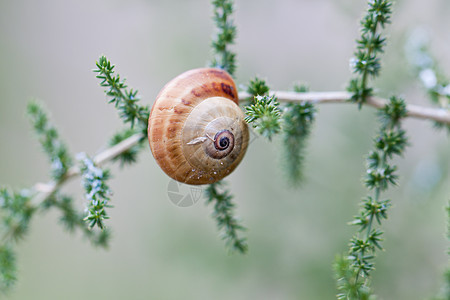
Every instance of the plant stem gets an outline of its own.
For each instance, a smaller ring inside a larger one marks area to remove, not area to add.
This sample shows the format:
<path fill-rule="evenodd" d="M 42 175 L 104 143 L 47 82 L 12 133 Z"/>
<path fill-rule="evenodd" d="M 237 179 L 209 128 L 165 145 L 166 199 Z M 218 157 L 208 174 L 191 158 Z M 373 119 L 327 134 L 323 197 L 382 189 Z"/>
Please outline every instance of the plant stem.
<path fill-rule="evenodd" d="M 279 102 L 300 102 L 307 101 L 314 104 L 327 103 L 350 103 L 349 100 L 353 94 L 344 91 L 328 92 L 311 92 L 301 93 L 285 91 L 272 91 L 270 94 L 276 95 Z M 450 111 L 444 109 L 438 108 L 425 107 L 414 105 L 407 105 L 407 116 L 420 119 L 426 119 L 444 123 L 450 124 Z M 377 97 L 368 97 L 365 104 L 379 109 L 384 107 L 388 102 L 388 100 Z M 239 99 L 245 99 L 253 97 L 248 92 L 239 92 Z"/>
<path fill-rule="evenodd" d="M 38 183 L 34 185 L 33 190 L 37 192 L 32 201 L 33 205 L 38 206 L 50 196 L 61 186 L 70 179 L 77 176 L 81 175 L 79 167 L 75 167 L 70 168 L 63 178 L 57 182 L 53 181 L 46 183 Z M 145 138 L 144 134 L 140 133 L 132 136 L 124 140 L 116 145 L 105 150 L 96 155 L 93 159 L 94 163 L 99 166 L 111 160 L 132 147 L 136 145 Z"/>

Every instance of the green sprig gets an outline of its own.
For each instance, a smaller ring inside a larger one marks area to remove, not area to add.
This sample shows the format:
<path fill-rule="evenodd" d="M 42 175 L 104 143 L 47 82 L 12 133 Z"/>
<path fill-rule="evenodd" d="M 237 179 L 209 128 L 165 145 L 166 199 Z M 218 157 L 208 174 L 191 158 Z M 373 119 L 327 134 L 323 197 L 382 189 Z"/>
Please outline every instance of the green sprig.
<path fill-rule="evenodd" d="M 139 153 L 143 147 L 143 143 L 138 143 L 132 147 L 122 153 L 113 159 L 113 161 L 119 161 L 121 166 L 121 167 L 137 162 L 137 157 Z M 118 144 L 128 138 L 138 133 L 135 129 L 125 129 L 114 134 L 109 142 L 109 146 L 114 146 Z"/>
<path fill-rule="evenodd" d="M 95 246 L 107 248 L 110 238 L 110 231 L 106 228 L 100 231 L 91 230 L 88 223 L 86 225 L 85 217 L 85 213 L 79 212 L 75 207 L 74 203 L 73 198 L 66 195 L 62 195 L 58 193 L 53 195 L 46 200 L 44 208 L 56 207 L 60 210 L 62 214 L 60 218 L 60 221 L 67 231 L 71 233 L 75 232 L 76 229 L 79 229 L 88 240 Z"/>
<path fill-rule="evenodd" d="M 51 175 L 54 180 L 58 181 L 64 176 L 72 165 L 72 159 L 64 142 L 59 137 L 57 129 L 50 122 L 46 112 L 44 110 L 37 102 L 30 102 L 27 107 L 28 114 L 43 149 L 47 155 L 51 163 Z"/>
<path fill-rule="evenodd" d="M 81 158 L 81 169 L 88 202 L 88 215 L 77 211 L 74 206 L 72 198 L 59 194 L 59 187 L 65 180 L 69 170 L 73 166 L 72 159 L 66 146 L 61 140 L 57 130 L 51 123 L 47 114 L 37 102 L 30 102 L 27 108 L 32 124 L 41 144 L 51 163 L 51 173 L 55 186 L 55 190 L 44 198 L 39 205 L 34 205 L 30 202 L 32 197 L 41 195 L 25 189 L 17 193 L 13 193 L 6 189 L 0 189 L 0 201 L 2 228 L 2 232 L 0 244 L 0 288 L 3 292 L 14 283 L 16 276 L 15 256 L 12 245 L 27 233 L 29 224 L 33 215 L 39 208 L 48 209 L 55 206 L 63 213 L 60 220 L 67 230 L 72 232 L 78 227 L 95 246 L 107 247 L 110 235 L 110 231 L 105 228 L 103 220 L 108 219 L 105 208 L 110 207 L 109 203 L 110 189 L 106 184 L 109 174 L 93 164 L 92 160 L 86 157 Z M 114 77 L 114 67 L 103 55 L 97 63 L 98 70 L 94 71 L 99 73 L 98 78 L 102 79 L 101 86 L 109 87 L 106 93 L 119 110 L 124 122 L 130 122 L 133 129 L 120 133 L 113 137 L 111 143 L 115 144 L 140 130 L 145 131 L 149 113 L 149 109 L 138 105 L 137 91 L 129 90 L 118 74 Z M 124 163 L 135 161 L 139 145 L 134 147 L 117 157 Z M 94 226 L 98 226 L 101 230 L 92 230 Z M 137 122 L 137 128 L 133 128 Z"/>
<path fill-rule="evenodd" d="M 104 220 L 109 218 L 106 212 L 106 208 L 111 207 L 108 203 L 110 199 L 111 191 L 106 182 L 109 178 L 109 172 L 98 167 L 94 163 L 86 154 L 82 153 L 78 157 L 81 163 L 80 169 L 82 173 L 83 184 L 85 191 L 85 196 L 88 201 L 87 205 L 88 215 L 83 219 L 88 223 L 90 228 L 97 226 L 101 229 L 105 229 Z"/>
<path fill-rule="evenodd" d="M 310 88 L 308 84 L 304 83 L 298 83 L 294 84 L 293 88 L 294 92 L 300 93 L 304 93 L 309 92 Z"/>
<path fill-rule="evenodd" d="M 382 125 L 381 129 L 399 125 L 401 120 L 407 116 L 406 102 L 402 99 L 394 96 L 389 99 L 389 104 L 384 106 L 383 108 L 378 111 L 378 115 Z"/>
<path fill-rule="evenodd" d="M 213 20 L 216 26 L 217 31 L 212 41 L 213 58 L 209 66 L 223 69 L 233 76 L 236 68 L 236 54 L 230 50 L 230 45 L 234 44 L 234 42 L 236 35 L 236 28 L 231 17 L 233 10 L 233 0 L 212 0 L 213 10 Z"/>
<path fill-rule="evenodd" d="M 243 226 L 239 224 L 239 220 L 234 216 L 233 211 L 235 205 L 232 201 L 233 196 L 231 195 L 229 191 L 224 188 L 222 181 L 208 185 L 205 191 L 206 199 L 206 203 L 209 204 L 214 203 L 214 207 L 213 218 L 216 220 L 218 228 L 222 231 L 222 237 L 226 242 L 226 244 L 231 251 L 236 251 L 243 254 L 247 252 L 248 248 L 246 238 L 240 237 L 238 232 L 246 230 Z"/>
<path fill-rule="evenodd" d="M 245 115 L 246 113 L 245 121 L 253 126 L 259 134 L 271 140 L 273 136 L 280 132 L 281 128 L 281 111 L 279 105 L 275 96 L 270 96 L 266 95 L 264 96 L 258 96 L 254 97 L 254 102 L 250 105 L 245 107 Z"/>
<path fill-rule="evenodd" d="M 367 159 L 367 170 L 364 184 L 373 194 L 366 197 L 362 200 L 360 213 L 349 224 L 359 227 L 356 235 L 350 240 L 348 256 L 340 259 L 346 259 L 349 270 L 338 273 L 338 289 L 344 293 L 341 299 L 359 299 L 368 295 L 371 273 L 374 269 L 374 261 L 377 249 L 382 251 L 383 231 L 379 228 L 374 228 L 381 225 L 382 221 L 388 217 L 387 213 L 392 201 L 388 199 L 381 199 L 381 193 L 397 183 L 398 177 L 395 173 L 398 167 L 388 164 L 388 160 L 396 156 L 402 155 L 408 143 L 405 132 L 401 128 L 401 120 L 406 114 L 405 104 L 403 100 L 393 96 L 387 105 L 379 111 L 381 125 L 379 134 L 374 140 L 374 149 L 370 153 Z M 342 278 L 343 274 L 353 274 L 354 279 Z M 354 282 L 351 286 L 347 282 Z M 342 261 L 337 263 L 342 265 Z"/>
<path fill-rule="evenodd" d="M 233 77 L 236 69 L 236 54 L 229 49 L 234 42 L 236 35 L 236 28 L 231 17 L 233 10 L 233 0 L 212 0 L 213 10 L 213 20 L 216 27 L 216 32 L 211 44 L 213 54 L 213 58 L 209 66 L 226 70 Z M 234 205 L 231 201 L 233 197 L 228 190 L 219 191 L 219 187 L 223 186 L 221 182 L 217 182 L 207 186 L 205 193 L 208 204 L 214 202 L 214 211 L 213 216 L 216 220 L 219 229 L 223 231 L 223 238 L 230 250 L 244 253 L 248 250 L 245 238 L 238 237 L 238 231 L 244 229 L 237 221 L 232 212 Z"/>
<path fill-rule="evenodd" d="M 0 207 L 2 210 L 2 217 L 4 234 L 2 242 L 16 241 L 22 238 L 27 233 L 30 220 L 36 211 L 36 207 L 31 204 L 31 193 L 27 190 L 23 190 L 19 192 L 10 192 L 7 188 L 2 188 L 0 191 Z"/>
<path fill-rule="evenodd" d="M 338 294 L 336 295 L 338 300 L 373 300 L 375 299 L 368 285 L 364 285 L 362 281 L 357 280 L 358 276 L 356 269 L 352 267 L 350 261 L 347 256 L 342 256 L 338 255 L 335 259 L 333 266 L 336 275 L 337 283 Z"/>
<path fill-rule="evenodd" d="M 120 117 L 123 119 L 124 123 L 130 123 L 132 129 L 137 122 L 145 133 L 148 122 L 149 114 L 149 107 L 139 105 L 138 102 L 140 98 L 137 94 L 138 90 L 129 89 L 124 80 L 122 80 L 118 74 L 114 75 L 115 71 L 114 70 L 115 66 L 104 56 L 101 56 L 96 63 L 97 68 L 94 72 L 99 73 L 96 77 L 102 80 L 100 86 L 109 88 L 105 90 L 106 95 L 110 97 L 109 103 L 114 103 L 116 108 L 120 111 Z"/>
<path fill-rule="evenodd" d="M 2 245 L 0 248 L 0 290 L 5 291 L 11 288 L 15 283 L 17 279 L 16 273 L 17 273 L 16 259 L 15 254 L 12 250 L 9 245 Z"/>
<path fill-rule="evenodd" d="M 298 185 L 303 178 L 303 165 L 305 148 L 307 139 L 311 131 L 311 128 L 315 118 L 315 114 L 316 110 L 313 104 L 309 102 L 304 102 L 299 104 L 289 103 L 283 108 L 282 123 L 283 135 L 283 140 L 282 144 L 283 148 L 283 160 L 284 170 L 286 170 L 286 177 L 293 186 Z"/>
<path fill-rule="evenodd" d="M 367 12 L 361 22 L 361 36 L 357 41 L 357 49 L 351 61 L 351 66 L 354 74 L 360 75 L 358 77 L 351 80 L 347 90 L 352 94 L 351 101 L 357 103 L 360 109 L 367 98 L 373 94 L 373 89 L 367 85 L 369 77 L 374 77 L 378 76 L 380 69 L 380 63 L 378 55 L 383 52 L 386 41 L 387 40 L 378 33 L 379 27 L 384 28 L 385 25 L 390 22 L 391 10 L 392 2 L 385 0 L 369 0 Z"/>
<path fill-rule="evenodd" d="M 255 77 L 254 79 L 250 80 L 249 84 L 247 88 L 247 92 L 254 97 L 268 95 L 270 90 L 265 80 Z"/>
<path fill-rule="evenodd" d="M 12 287 L 16 280 L 17 267 L 16 264 L 15 254 L 13 250 L 13 244 L 23 238 L 28 231 L 28 227 L 32 217 L 37 210 L 36 207 L 32 206 L 30 201 L 32 194 L 27 190 L 23 190 L 19 192 L 12 192 L 5 188 L 0 188 L 0 204 L 2 220 L 2 234 L 0 244 L 0 291 L 6 291 Z"/>

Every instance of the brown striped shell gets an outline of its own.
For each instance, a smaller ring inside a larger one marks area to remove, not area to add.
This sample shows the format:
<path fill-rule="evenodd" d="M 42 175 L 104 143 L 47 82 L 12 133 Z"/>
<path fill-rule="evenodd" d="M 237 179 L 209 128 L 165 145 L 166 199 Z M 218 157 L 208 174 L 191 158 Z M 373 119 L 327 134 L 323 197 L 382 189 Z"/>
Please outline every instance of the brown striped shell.
<path fill-rule="evenodd" d="M 242 110 L 238 107 L 238 97 L 236 87 L 230 75 L 223 70 L 211 68 L 203 68 L 188 71 L 178 76 L 165 85 L 157 97 L 150 114 L 148 128 L 148 136 L 151 150 L 158 164 L 165 173 L 177 181 L 194 185 L 214 183 L 231 173 L 241 161 L 247 149 L 249 134 Z"/>

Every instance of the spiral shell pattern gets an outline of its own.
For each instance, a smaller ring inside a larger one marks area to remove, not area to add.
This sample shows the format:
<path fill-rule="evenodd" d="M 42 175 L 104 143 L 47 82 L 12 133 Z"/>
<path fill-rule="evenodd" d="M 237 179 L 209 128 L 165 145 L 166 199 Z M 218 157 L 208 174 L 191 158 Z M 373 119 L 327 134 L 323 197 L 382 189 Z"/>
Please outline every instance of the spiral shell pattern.
<path fill-rule="evenodd" d="M 148 127 L 148 136 L 151 150 L 158 164 L 165 173 L 177 181 L 193 185 L 214 183 L 231 173 L 241 161 L 247 149 L 249 136 L 248 128 L 241 110 L 238 105 L 237 89 L 230 75 L 223 70 L 211 68 L 203 68 L 188 71 L 171 80 L 159 93 L 154 104 L 150 115 Z"/>

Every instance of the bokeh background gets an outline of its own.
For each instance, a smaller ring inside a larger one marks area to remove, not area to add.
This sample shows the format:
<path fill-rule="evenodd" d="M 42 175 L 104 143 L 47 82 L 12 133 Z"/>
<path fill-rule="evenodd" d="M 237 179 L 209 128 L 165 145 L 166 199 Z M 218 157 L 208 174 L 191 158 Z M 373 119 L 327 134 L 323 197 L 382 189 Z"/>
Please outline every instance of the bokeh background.
<path fill-rule="evenodd" d="M 365 156 L 378 126 L 373 108 L 365 108 L 360 112 L 352 105 L 322 105 L 309 142 L 305 168 L 307 177 L 301 189 L 290 189 L 280 169 L 279 140 L 269 144 L 261 138 L 254 139 L 241 166 L 227 179 L 235 195 L 236 211 L 248 228 L 249 255 L 227 255 L 210 214 L 212 210 L 201 201 L 190 208 L 179 208 L 169 201 L 167 194 L 168 179 L 157 166 L 147 148 L 140 156 L 138 164 L 123 169 L 111 165 L 114 178 L 109 182 L 115 194 L 108 224 L 114 230 L 110 250 L 93 249 L 79 234 L 68 235 L 58 223 L 59 212 L 52 211 L 33 220 L 28 237 L 18 245 L 19 282 L 11 293 L 1 297 L 12 300 L 27 299 L 333 299 L 336 292 L 331 265 L 336 254 L 347 250 L 347 243 L 355 229 L 346 224 L 358 210 L 358 203 L 366 192 L 361 183 Z M 24 115 L 29 99 L 40 99 L 49 110 L 73 154 L 84 151 L 92 155 L 103 149 L 108 138 L 122 126 L 113 107 L 109 105 L 92 71 L 100 54 L 107 55 L 130 86 L 139 89 L 143 103 L 151 104 L 159 90 L 168 80 L 187 69 L 204 66 L 211 57 L 209 45 L 213 30 L 210 0 L 159 1 L 77 0 L 0 1 L 0 183 L 15 188 L 27 187 L 48 180 L 48 165 Z M 344 0 L 257 0 L 237 1 L 235 19 L 239 31 L 235 49 L 238 54 L 237 82 L 244 85 L 252 76 L 261 75 L 275 89 L 289 89 L 297 81 L 306 82 L 316 91 L 343 90 L 351 75 L 348 64 L 358 35 L 359 20 L 366 6 L 366 1 Z M 400 185 L 388 193 L 394 204 L 383 227 L 386 231 L 385 252 L 379 252 L 373 286 L 382 299 L 425 299 L 438 293 L 447 262 L 446 219 L 444 207 L 449 199 L 450 142 L 448 134 L 434 130 L 429 122 L 408 119 L 405 123 L 411 144 L 403 158 L 395 161 L 399 165 Z M 392 25 L 388 27 L 389 44 L 383 59 L 382 75 L 376 84 L 382 96 L 401 93 L 411 103 L 431 105 L 404 59 L 404 45 L 409 32 L 419 26 L 429 31 L 433 53 L 450 77 L 450 2 L 446 0 L 396 1 Z M 84 206 L 79 180 L 74 180 L 63 191 L 77 196 L 80 209 Z"/>

